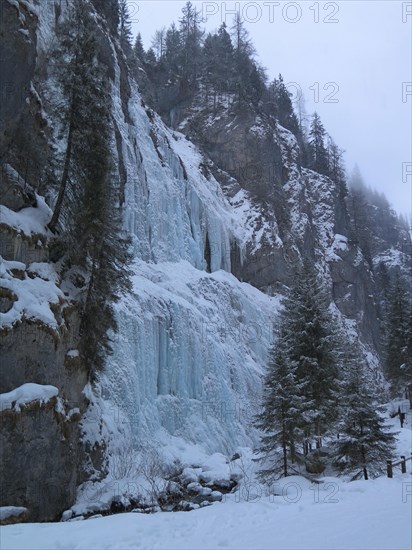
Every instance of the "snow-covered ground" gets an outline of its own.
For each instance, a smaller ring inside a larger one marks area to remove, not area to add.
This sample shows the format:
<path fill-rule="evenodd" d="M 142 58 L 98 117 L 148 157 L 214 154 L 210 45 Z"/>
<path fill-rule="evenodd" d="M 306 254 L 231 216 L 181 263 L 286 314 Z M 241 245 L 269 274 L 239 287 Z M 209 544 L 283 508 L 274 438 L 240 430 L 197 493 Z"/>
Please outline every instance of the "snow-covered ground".
<path fill-rule="evenodd" d="M 129 513 L 78 521 L 43 524 L 18 524 L 0 528 L 0 546 L 2 550 L 48 549 L 198 549 L 232 548 L 237 549 L 368 549 L 411 549 L 412 535 L 411 523 L 412 497 L 411 462 L 408 462 L 408 473 L 402 475 L 398 466 L 394 468 L 393 480 L 383 476 L 374 480 L 348 482 L 341 478 L 326 477 L 317 485 L 302 477 L 293 476 L 279 481 L 268 490 L 253 481 L 243 484 L 237 492 L 224 496 L 223 501 L 189 512 L 161 512 L 153 514 Z M 409 411 L 405 425 L 398 435 L 398 445 L 396 453 L 409 455 L 411 448 L 411 429 L 412 415 Z M 395 418 L 388 421 L 399 431 L 399 420 Z M 216 462 L 215 467 L 222 468 Z"/>
<path fill-rule="evenodd" d="M 405 549 L 411 548 L 411 515 L 412 501 L 410 475 L 393 479 L 381 478 L 376 480 L 347 483 L 331 478 L 317 490 L 307 481 L 300 478 L 289 478 L 278 485 L 281 496 L 257 498 L 255 502 L 246 502 L 241 495 L 233 494 L 223 502 L 190 512 L 160 513 L 149 515 L 130 513 L 84 521 L 49 524 L 22 524 L 4 527 L 1 533 L 1 549 L 8 549 L 156 549 L 206 549 L 225 548 L 244 549 L 248 548 L 275 549 Z"/>

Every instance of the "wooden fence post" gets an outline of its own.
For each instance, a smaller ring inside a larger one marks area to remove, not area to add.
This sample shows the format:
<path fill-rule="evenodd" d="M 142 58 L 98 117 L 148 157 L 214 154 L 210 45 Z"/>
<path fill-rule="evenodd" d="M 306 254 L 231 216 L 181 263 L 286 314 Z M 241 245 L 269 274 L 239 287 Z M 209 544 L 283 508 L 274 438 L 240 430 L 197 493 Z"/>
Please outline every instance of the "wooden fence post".
<path fill-rule="evenodd" d="M 389 478 L 393 478 L 393 473 L 392 462 L 391 460 L 387 460 L 387 477 Z"/>
<path fill-rule="evenodd" d="M 403 474 L 406 473 L 406 460 L 405 456 L 402 456 L 401 454 L 401 471 Z"/>

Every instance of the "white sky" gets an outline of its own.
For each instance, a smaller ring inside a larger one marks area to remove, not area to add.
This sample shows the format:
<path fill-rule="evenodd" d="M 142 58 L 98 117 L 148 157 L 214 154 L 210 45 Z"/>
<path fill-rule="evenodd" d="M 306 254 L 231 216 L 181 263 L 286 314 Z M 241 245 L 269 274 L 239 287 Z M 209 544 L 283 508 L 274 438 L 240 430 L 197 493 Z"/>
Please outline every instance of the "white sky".
<path fill-rule="evenodd" d="M 357 162 L 366 183 L 383 192 L 398 211 L 409 215 L 412 210 L 412 175 L 402 174 L 405 168 L 412 172 L 412 167 L 404 167 L 403 163 L 412 163 L 412 2 L 392 0 L 348 0 L 333 2 L 302 1 L 298 2 L 248 2 L 192 1 L 203 15 L 210 14 L 203 26 L 208 30 L 215 30 L 224 19 L 230 27 L 235 7 L 240 9 L 258 53 L 258 59 L 267 70 L 270 79 L 282 72 L 285 83 L 299 82 L 305 97 L 307 113 L 318 111 L 326 129 L 346 152 L 345 159 L 349 172 Z M 134 33 L 141 32 L 145 46 L 149 48 L 154 31 L 179 20 L 185 1 L 175 0 L 129 0 L 130 10 Z M 319 97 L 315 98 L 315 88 L 319 89 Z M 338 102 L 327 102 L 328 96 Z M 324 19 L 337 21 L 328 23 Z"/>

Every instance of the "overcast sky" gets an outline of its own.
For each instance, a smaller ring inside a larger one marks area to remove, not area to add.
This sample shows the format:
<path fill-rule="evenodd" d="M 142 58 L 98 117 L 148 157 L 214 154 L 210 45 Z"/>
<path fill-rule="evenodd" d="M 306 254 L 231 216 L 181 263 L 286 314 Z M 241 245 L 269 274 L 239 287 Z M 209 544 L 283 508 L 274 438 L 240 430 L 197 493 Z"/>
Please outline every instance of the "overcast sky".
<path fill-rule="evenodd" d="M 313 1 L 279 2 L 223 2 L 211 1 L 193 2 L 204 16 L 204 28 L 214 30 L 225 20 L 230 27 L 235 9 L 240 9 L 256 48 L 259 62 L 267 69 L 269 78 L 282 74 L 292 93 L 297 93 L 295 83 L 299 84 L 305 97 L 307 113 L 318 110 L 326 130 L 345 151 L 346 164 L 349 170 L 357 163 L 367 184 L 383 192 L 398 211 L 409 215 L 412 210 L 412 174 L 408 176 L 405 172 L 412 171 L 411 161 L 412 76 L 412 3 L 393 0 L 347 0 L 335 2 L 317 2 Z M 130 10 L 134 33 L 141 32 L 146 49 L 150 46 L 154 31 L 179 20 L 185 1 L 175 0 L 129 0 Z"/>

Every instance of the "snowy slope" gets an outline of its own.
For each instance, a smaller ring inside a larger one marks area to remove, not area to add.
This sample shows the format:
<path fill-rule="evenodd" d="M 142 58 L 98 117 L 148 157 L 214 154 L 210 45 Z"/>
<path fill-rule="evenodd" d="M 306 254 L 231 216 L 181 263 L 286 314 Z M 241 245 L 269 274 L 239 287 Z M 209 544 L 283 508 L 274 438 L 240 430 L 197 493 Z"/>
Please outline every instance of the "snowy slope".
<path fill-rule="evenodd" d="M 407 495 L 406 484 L 401 478 L 389 480 L 383 477 L 373 481 L 361 481 L 345 484 L 334 478 L 328 479 L 324 486 L 318 489 L 300 478 L 289 478 L 276 487 L 281 496 L 257 497 L 254 502 L 247 502 L 232 495 L 224 502 L 191 512 L 161 513 L 152 515 L 126 514 L 91 520 L 56 524 L 27 524 L 2 528 L 2 549 L 7 550 L 73 548 L 102 549 L 205 549 L 218 548 L 249 549 L 311 549 L 315 550 L 336 548 L 345 549 L 408 550 L 411 542 L 411 527 L 410 516 L 412 499 L 411 494 Z"/>

